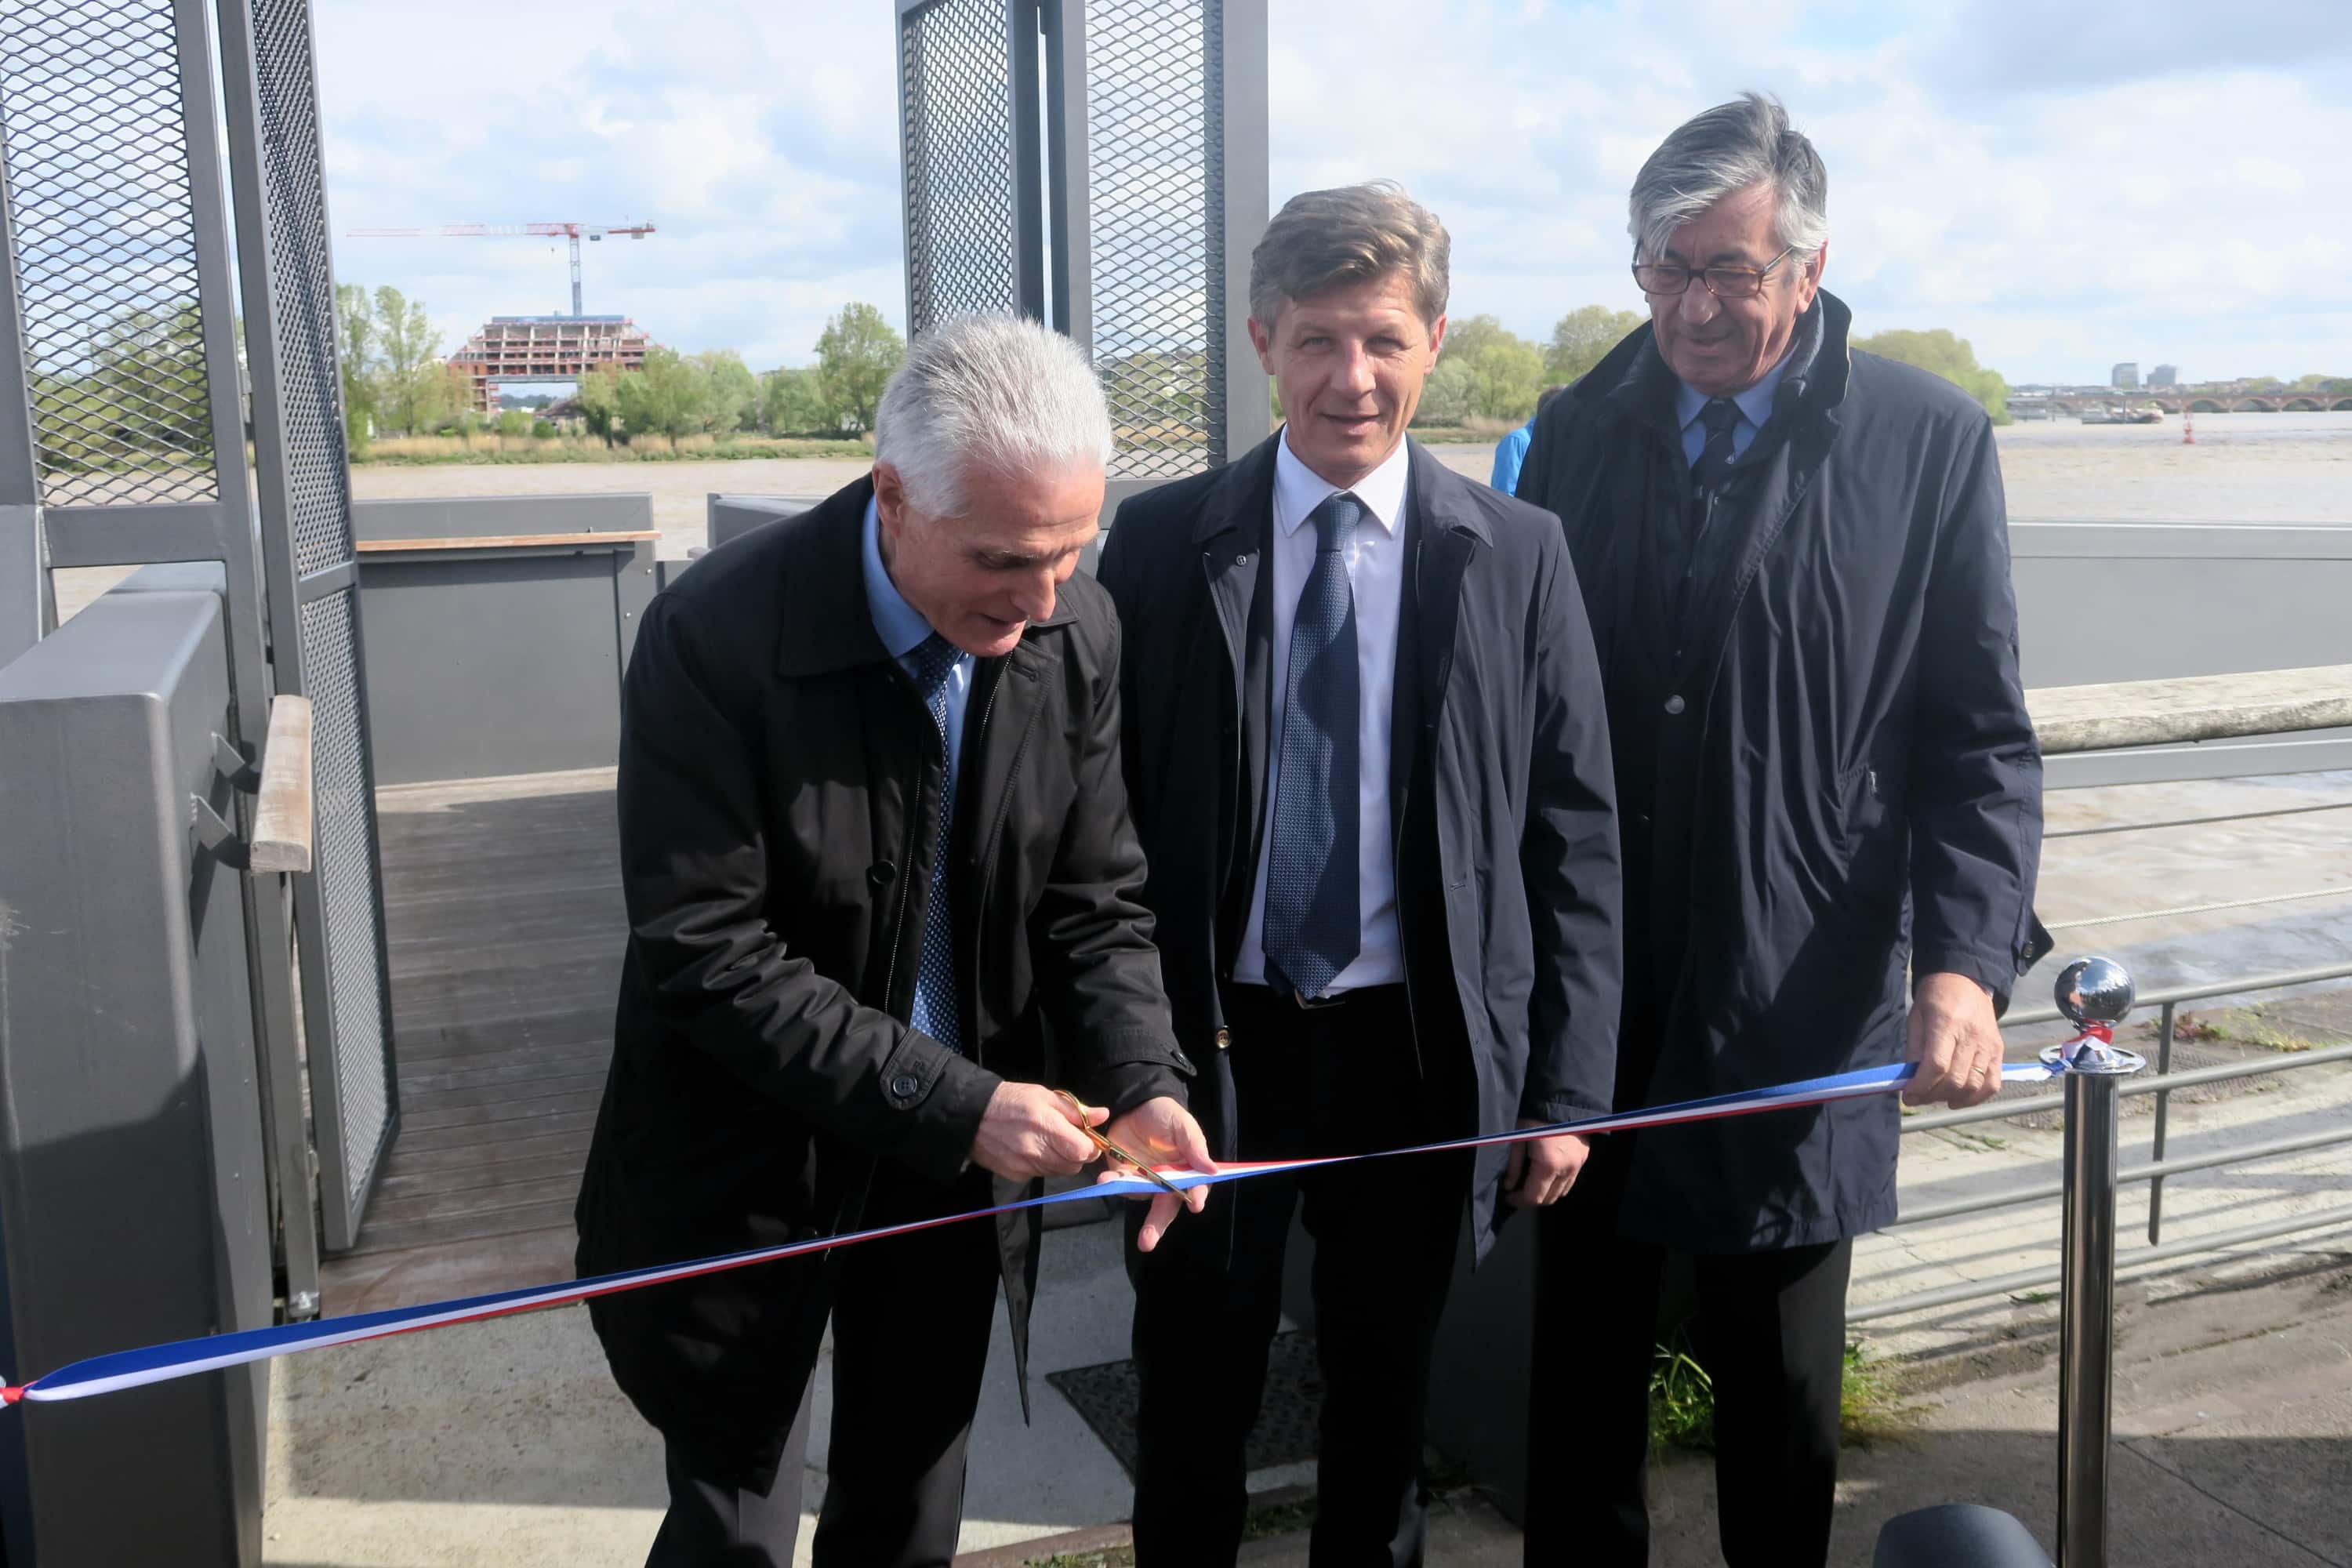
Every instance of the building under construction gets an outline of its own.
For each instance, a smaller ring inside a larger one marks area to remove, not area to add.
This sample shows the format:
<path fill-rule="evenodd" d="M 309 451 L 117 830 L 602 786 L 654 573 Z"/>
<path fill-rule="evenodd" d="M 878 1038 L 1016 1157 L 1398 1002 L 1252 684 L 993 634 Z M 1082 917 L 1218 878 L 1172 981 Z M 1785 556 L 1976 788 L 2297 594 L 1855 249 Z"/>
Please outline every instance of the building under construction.
<path fill-rule="evenodd" d="M 598 365 L 614 364 L 626 371 L 641 371 L 649 344 L 647 334 L 625 316 L 495 316 L 447 361 L 469 377 L 472 407 L 485 413 L 495 412 L 500 384 L 577 381 Z"/>

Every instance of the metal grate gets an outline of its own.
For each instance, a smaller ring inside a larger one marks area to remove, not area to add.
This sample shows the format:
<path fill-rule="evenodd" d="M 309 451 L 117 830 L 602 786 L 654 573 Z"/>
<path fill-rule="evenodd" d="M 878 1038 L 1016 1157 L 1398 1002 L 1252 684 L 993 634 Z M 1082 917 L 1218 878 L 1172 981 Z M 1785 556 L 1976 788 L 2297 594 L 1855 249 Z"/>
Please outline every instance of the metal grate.
<path fill-rule="evenodd" d="M 1086 10 L 1094 362 L 1110 403 L 1118 446 L 1109 471 L 1113 479 L 1177 478 L 1224 461 L 1225 318 L 1221 0 L 1095 0 Z"/>
<path fill-rule="evenodd" d="M 15 229 L 18 286 L 43 499 L 50 505 L 139 503 L 212 500 L 217 495 L 199 296 L 198 257 L 173 4 L 168 0 L 7 0 L 0 5 L 0 136 Z"/>
<path fill-rule="evenodd" d="M 257 98 L 262 121 L 262 163 L 268 224 L 278 375 L 297 572 L 305 574 L 353 559 L 333 287 L 313 76 L 309 0 L 261 0 L 251 7 Z"/>
<path fill-rule="evenodd" d="M 1015 310 L 1015 224 L 1013 100 L 1004 0 L 940 0 L 901 18 L 900 56 L 911 334 L 917 335 L 956 315 Z"/>
<path fill-rule="evenodd" d="M 339 1127 L 341 1131 L 343 1196 L 353 1216 L 363 1205 L 389 1125 L 388 1062 L 374 868 L 379 861 L 370 759 L 362 720 L 352 595 L 342 592 L 303 605 L 299 634 L 307 691 L 313 704 L 316 864 L 320 902 L 323 907 Z M 312 1050 L 321 1043 L 312 1031 Z"/>

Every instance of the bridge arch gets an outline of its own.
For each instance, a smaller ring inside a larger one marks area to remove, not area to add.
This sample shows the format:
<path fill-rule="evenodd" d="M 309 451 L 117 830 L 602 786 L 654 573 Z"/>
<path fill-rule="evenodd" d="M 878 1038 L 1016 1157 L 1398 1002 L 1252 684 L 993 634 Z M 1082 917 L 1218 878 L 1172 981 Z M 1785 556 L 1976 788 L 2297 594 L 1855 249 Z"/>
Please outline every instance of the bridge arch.
<path fill-rule="evenodd" d="M 2229 412 L 2259 412 L 2265 413 L 2277 411 L 2276 404 L 2261 398 L 2246 397 L 2231 403 Z"/>
<path fill-rule="evenodd" d="M 2218 414 L 2225 411 L 2222 405 L 2214 399 L 2209 397 L 2195 399 L 2189 405 L 2189 411 L 2195 413 Z"/>
<path fill-rule="evenodd" d="M 2307 396 L 2299 396 L 2285 401 L 2280 405 L 2281 411 L 2307 412 L 2322 411 L 2322 405 L 2319 400 Z"/>
<path fill-rule="evenodd" d="M 2330 405 L 2331 411 L 2343 412 L 2352 412 L 2352 397 L 2344 397 L 2338 399 Z"/>

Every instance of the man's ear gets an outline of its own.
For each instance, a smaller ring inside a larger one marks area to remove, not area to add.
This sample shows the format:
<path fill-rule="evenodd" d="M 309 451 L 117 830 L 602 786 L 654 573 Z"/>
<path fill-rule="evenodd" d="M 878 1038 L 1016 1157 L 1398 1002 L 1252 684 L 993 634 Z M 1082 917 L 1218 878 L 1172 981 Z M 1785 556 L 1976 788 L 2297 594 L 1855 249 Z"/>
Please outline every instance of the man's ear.
<path fill-rule="evenodd" d="M 1247 330 L 1265 373 L 1271 376 L 1276 373 L 1271 358 L 1273 325 L 1260 322 L 1254 315 L 1247 320 Z"/>

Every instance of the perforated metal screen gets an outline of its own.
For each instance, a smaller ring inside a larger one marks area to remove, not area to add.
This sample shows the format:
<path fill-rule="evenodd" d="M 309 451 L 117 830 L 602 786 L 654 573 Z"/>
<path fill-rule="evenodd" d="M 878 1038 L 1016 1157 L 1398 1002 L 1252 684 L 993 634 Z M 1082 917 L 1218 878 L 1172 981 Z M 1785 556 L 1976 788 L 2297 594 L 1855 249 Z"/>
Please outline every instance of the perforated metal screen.
<path fill-rule="evenodd" d="M 341 420 L 333 286 L 320 157 L 307 0 L 266 0 L 252 6 L 257 97 L 264 125 L 263 170 L 268 208 L 277 363 L 293 504 L 292 527 L 298 568 L 303 574 L 353 558 L 345 442 Z"/>
<path fill-rule="evenodd" d="M 257 138 L 232 134 L 232 172 L 247 201 L 257 184 L 268 256 L 267 331 L 249 332 L 255 394 L 256 447 L 273 624 L 299 620 L 299 659 L 279 655 L 279 686 L 313 700 L 315 879 L 296 899 L 297 931 L 307 955 L 305 993 L 314 1121 L 335 1117 L 320 1133 L 321 1219 L 330 1248 L 354 1245 L 380 1160 L 394 1125 L 391 1021 L 380 919 L 380 860 L 354 580 L 330 571 L 354 562 L 330 243 L 318 123 L 308 0 L 226 0 L 247 28 Z M 249 313 L 262 308 L 248 289 Z"/>
<path fill-rule="evenodd" d="M 910 327 L 915 335 L 959 314 L 1012 310 L 1016 305 L 1015 117 L 1006 0 L 937 0 L 901 16 L 899 39 Z"/>
<path fill-rule="evenodd" d="M 0 0 L 0 125 L 15 229 L 16 272 L 43 499 L 52 506 L 205 500 L 216 496 L 199 292 L 198 258 L 173 12 L 170 0 Z"/>
<path fill-rule="evenodd" d="M 331 1048 L 334 1099 L 344 1155 L 340 1171 L 321 1173 L 334 1179 L 353 1222 L 364 1204 L 391 1113 L 386 1066 L 387 1039 L 376 955 L 381 950 L 372 776 L 364 742 L 352 595 L 340 594 L 305 605 L 300 611 L 300 648 L 314 721 L 315 864 L 328 965 L 331 1037 L 310 1030 L 311 1051 Z M 325 1115 L 331 1107 L 314 1104 L 314 1115 Z"/>
<path fill-rule="evenodd" d="M 1221 0 L 1091 0 L 1086 11 L 1093 355 L 1111 407 L 1118 446 L 1109 473 L 1113 479 L 1177 478 L 1224 461 L 1225 335 Z"/>

